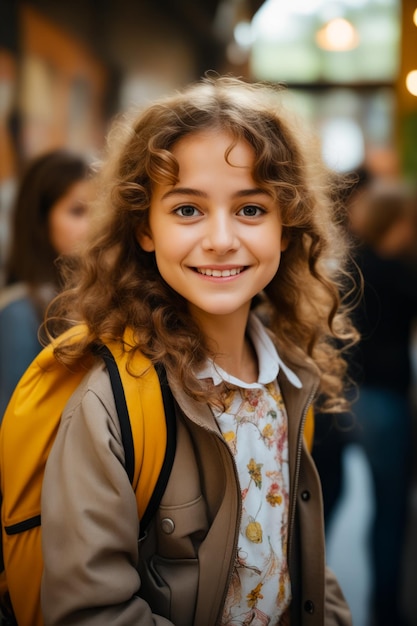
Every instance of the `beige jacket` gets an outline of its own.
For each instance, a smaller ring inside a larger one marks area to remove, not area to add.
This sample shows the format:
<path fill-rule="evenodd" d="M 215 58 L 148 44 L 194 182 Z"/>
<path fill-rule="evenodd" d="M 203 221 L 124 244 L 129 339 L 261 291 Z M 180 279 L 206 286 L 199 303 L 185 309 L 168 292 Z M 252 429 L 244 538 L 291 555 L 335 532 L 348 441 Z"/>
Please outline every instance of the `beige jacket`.
<path fill-rule="evenodd" d="M 209 408 L 193 401 L 179 389 L 171 384 L 178 406 L 177 451 L 172 473 L 158 513 L 145 539 L 138 546 L 138 520 L 136 499 L 123 466 L 123 449 L 108 375 L 101 364 L 89 373 L 68 404 L 45 473 L 42 506 L 43 546 L 45 569 L 42 584 L 42 605 L 46 625 L 131 626 L 216 626 L 219 622 L 236 555 L 241 507 L 240 491 L 233 457 L 219 431 Z M 314 464 L 303 442 L 303 427 L 305 416 L 316 390 L 317 376 L 312 366 L 285 359 L 303 382 L 303 388 L 297 391 L 281 373 L 279 381 L 289 417 L 289 437 L 291 500 L 289 538 L 289 557 L 293 599 L 291 613 L 291 626 L 347 626 L 351 624 L 350 613 L 334 577 L 325 566 L 325 551 L 320 483 Z"/>

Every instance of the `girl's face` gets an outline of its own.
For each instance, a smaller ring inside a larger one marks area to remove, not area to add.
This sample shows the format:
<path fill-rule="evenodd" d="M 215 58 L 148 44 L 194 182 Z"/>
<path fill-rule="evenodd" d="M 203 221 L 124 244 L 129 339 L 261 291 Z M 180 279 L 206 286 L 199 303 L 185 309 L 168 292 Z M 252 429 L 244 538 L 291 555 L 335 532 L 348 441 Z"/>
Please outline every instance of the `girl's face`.
<path fill-rule="evenodd" d="M 155 184 L 150 207 L 148 232 L 138 234 L 138 242 L 145 251 L 154 251 L 159 272 L 168 284 L 188 301 L 190 311 L 197 319 L 203 316 L 248 315 L 251 301 L 273 278 L 279 266 L 281 251 L 286 248 L 282 238 L 282 226 L 279 209 L 270 195 L 255 183 L 252 174 L 254 155 L 252 147 L 243 140 L 237 142 L 226 162 L 225 153 L 234 139 L 226 132 L 205 131 L 187 136 L 177 142 L 172 151 L 179 164 L 179 181 L 175 184 Z"/>
<path fill-rule="evenodd" d="M 51 243 L 58 255 L 71 255 L 75 253 L 79 244 L 83 242 L 86 237 L 90 222 L 90 210 L 88 204 L 92 195 L 92 183 L 86 180 L 82 180 L 73 184 L 64 195 L 54 204 L 49 213 L 48 220 L 49 232 Z"/>

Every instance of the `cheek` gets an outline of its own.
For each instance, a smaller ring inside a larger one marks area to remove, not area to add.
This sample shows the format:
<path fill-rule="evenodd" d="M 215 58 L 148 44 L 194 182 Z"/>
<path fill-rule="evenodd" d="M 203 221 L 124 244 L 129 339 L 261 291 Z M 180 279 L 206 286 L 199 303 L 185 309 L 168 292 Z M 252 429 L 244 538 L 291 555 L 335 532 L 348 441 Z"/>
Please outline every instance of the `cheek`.
<path fill-rule="evenodd" d="M 161 223 L 163 224 L 152 225 L 152 234 L 148 235 L 149 239 L 145 238 L 144 244 L 148 243 L 148 247 L 155 251 L 156 257 L 178 260 L 186 256 L 199 245 L 200 239 L 194 227 L 179 227 L 170 223 Z"/>
<path fill-rule="evenodd" d="M 271 236 L 272 237 L 265 237 L 263 246 L 259 248 L 259 258 L 265 269 L 268 279 L 271 280 L 277 272 L 281 261 L 282 254 L 286 247 L 286 242 L 282 244 L 280 238 Z"/>
<path fill-rule="evenodd" d="M 269 228 L 264 229 L 261 235 L 256 239 L 256 244 L 258 252 L 261 257 L 267 257 L 271 260 L 280 258 L 282 252 L 284 252 L 288 246 L 289 242 L 289 238 L 283 234 L 281 227 L 276 225 L 274 225 Z"/>
<path fill-rule="evenodd" d="M 87 235 L 89 222 L 87 218 L 76 218 L 69 216 L 64 213 L 59 213 L 54 215 L 52 213 L 49 225 L 50 238 L 51 243 L 58 255 L 64 255 L 71 254 L 76 249 L 77 245 L 83 241 Z"/>
<path fill-rule="evenodd" d="M 164 263 L 168 264 L 178 262 L 182 254 L 182 248 L 178 245 L 178 241 L 175 237 L 175 235 L 163 234 L 163 235 L 152 241 L 154 247 L 153 248 L 158 263 Z"/>

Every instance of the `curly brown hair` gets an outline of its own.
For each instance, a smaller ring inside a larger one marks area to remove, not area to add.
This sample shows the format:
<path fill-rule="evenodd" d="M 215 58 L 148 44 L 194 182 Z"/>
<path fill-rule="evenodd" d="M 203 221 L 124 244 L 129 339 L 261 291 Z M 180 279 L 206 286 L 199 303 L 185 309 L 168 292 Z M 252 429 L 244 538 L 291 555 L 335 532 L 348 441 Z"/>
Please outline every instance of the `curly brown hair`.
<path fill-rule="evenodd" d="M 280 102 L 280 90 L 269 85 L 248 83 L 232 77 L 206 78 L 147 107 L 130 121 L 125 117 L 116 121 L 109 136 L 108 158 L 100 169 L 99 228 L 76 269 L 68 276 L 68 287 L 53 303 L 48 322 L 51 337 L 69 326 L 82 322 L 87 325 L 87 335 L 74 342 L 58 343 L 56 356 L 69 365 L 91 350 L 100 338 L 122 340 L 125 328 L 132 327 L 135 338 L 135 346 L 154 362 L 160 361 L 192 397 L 206 400 L 214 397 L 214 392 L 192 373 L 211 355 L 201 331 L 189 313 L 186 301 L 166 284 L 159 274 L 153 253 L 144 252 L 138 243 L 138 234 L 147 227 L 153 183 L 176 184 L 180 168 L 171 151 L 178 140 L 187 135 L 209 129 L 227 131 L 237 141 L 244 140 L 252 146 L 255 156 L 253 176 L 258 185 L 272 194 L 280 208 L 284 235 L 290 240 L 276 275 L 253 304 L 253 309 L 262 306 L 262 318 L 276 335 L 278 344 L 285 354 L 299 348 L 316 363 L 321 373 L 320 393 L 326 400 L 328 408 L 334 410 L 343 406 L 343 378 L 346 368 L 342 348 L 355 340 L 355 331 L 340 297 L 347 251 L 340 215 L 334 203 L 333 175 L 323 166 L 316 141 L 292 121 Z"/>

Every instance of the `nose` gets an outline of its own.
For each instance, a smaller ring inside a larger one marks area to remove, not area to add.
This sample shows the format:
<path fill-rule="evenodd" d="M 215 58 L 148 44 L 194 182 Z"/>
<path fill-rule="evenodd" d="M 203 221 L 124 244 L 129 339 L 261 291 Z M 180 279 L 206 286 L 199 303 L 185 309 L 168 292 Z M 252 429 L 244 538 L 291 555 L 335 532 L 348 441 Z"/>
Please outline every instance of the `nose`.
<path fill-rule="evenodd" d="M 238 249 L 240 244 L 237 229 L 237 225 L 234 221 L 232 216 L 228 213 L 219 211 L 208 219 L 206 223 L 206 231 L 203 240 L 203 248 L 208 251 L 213 251 L 220 255 L 224 255 L 231 251 Z"/>

